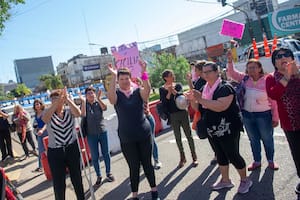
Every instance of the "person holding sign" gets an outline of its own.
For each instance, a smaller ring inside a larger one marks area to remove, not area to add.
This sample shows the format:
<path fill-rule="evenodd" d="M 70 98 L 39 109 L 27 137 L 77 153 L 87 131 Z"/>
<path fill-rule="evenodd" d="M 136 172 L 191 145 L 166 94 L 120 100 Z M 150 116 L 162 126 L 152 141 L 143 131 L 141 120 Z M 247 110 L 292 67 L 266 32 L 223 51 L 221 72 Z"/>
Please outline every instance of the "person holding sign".
<path fill-rule="evenodd" d="M 263 143 L 269 168 L 273 170 L 278 170 L 279 168 L 278 164 L 274 162 L 274 140 L 273 136 L 275 127 L 279 124 L 279 120 L 276 101 L 275 101 L 268 97 L 266 89 L 266 78 L 268 75 L 264 73 L 263 67 L 260 61 L 255 59 L 251 59 L 247 62 L 245 74 L 234 69 L 233 62 L 232 53 L 229 49 L 227 53 L 227 72 L 230 77 L 241 84 L 243 84 L 245 91 L 244 96 L 240 94 L 240 108 L 242 112 L 243 120 L 250 143 L 254 161 L 248 167 L 248 171 L 252 171 L 261 167 L 261 141 Z"/>
<path fill-rule="evenodd" d="M 143 168 L 151 189 L 152 200 L 159 200 L 156 184 L 154 169 L 151 160 L 152 156 L 152 140 L 150 123 L 146 118 L 144 112 L 144 102 L 148 101 L 151 89 L 145 62 L 141 61 L 140 62 L 143 86 L 142 88 L 138 87 L 134 89 L 131 79 L 131 72 L 126 68 L 120 68 L 117 70 L 110 64 L 108 67 L 112 76 L 107 96 L 111 104 L 114 105 L 118 118 L 119 123 L 118 128 L 118 133 L 121 145 L 121 149 L 129 167 L 132 196 L 133 200 L 138 199 L 138 190 L 140 170 L 140 166 L 142 163 Z M 116 87 L 116 82 L 118 82 L 119 88 Z"/>

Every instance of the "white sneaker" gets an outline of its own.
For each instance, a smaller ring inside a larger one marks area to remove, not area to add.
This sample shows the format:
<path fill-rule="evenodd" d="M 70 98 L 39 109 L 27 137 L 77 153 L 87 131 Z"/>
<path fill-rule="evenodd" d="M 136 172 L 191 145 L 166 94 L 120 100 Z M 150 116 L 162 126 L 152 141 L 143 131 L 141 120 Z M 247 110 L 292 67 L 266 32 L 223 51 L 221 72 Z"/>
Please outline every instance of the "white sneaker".
<path fill-rule="evenodd" d="M 214 190 L 220 190 L 224 188 L 230 188 L 234 187 L 234 185 L 231 181 L 230 179 L 228 182 L 221 181 L 223 180 L 221 179 L 220 181 L 216 181 L 212 186 L 211 184 L 211 189 Z"/>
<path fill-rule="evenodd" d="M 155 160 L 154 167 L 154 169 L 160 169 L 162 165 L 162 164 L 159 160 Z"/>

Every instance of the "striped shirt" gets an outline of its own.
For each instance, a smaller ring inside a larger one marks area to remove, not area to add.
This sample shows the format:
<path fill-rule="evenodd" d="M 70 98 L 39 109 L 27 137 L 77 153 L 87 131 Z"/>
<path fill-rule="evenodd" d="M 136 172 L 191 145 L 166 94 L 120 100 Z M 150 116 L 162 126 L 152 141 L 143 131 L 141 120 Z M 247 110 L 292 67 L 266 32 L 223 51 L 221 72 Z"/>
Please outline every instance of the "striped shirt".
<path fill-rule="evenodd" d="M 75 123 L 74 118 L 71 113 L 69 109 L 65 109 L 63 114 L 63 118 L 61 118 L 55 113 L 52 115 L 51 119 L 47 124 L 47 129 L 49 138 L 49 142 L 48 146 L 51 148 L 58 148 L 62 147 L 67 146 L 73 143 L 76 139 Z"/>

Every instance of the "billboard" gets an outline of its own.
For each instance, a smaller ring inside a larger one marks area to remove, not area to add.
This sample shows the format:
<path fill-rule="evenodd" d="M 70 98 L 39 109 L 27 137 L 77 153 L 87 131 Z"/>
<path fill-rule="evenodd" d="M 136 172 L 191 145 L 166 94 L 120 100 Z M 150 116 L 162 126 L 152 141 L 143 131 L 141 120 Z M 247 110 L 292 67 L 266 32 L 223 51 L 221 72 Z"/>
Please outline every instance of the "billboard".
<path fill-rule="evenodd" d="M 269 14 L 268 17 L 270 25 L 272 35 L 273 37 L 275 33 L 278 36 L 284 36 L 295 33 L 300 32 L 300 7 L 296 7 L 296 8 L 287 9 L 274 11 L 274 12 Z"/>

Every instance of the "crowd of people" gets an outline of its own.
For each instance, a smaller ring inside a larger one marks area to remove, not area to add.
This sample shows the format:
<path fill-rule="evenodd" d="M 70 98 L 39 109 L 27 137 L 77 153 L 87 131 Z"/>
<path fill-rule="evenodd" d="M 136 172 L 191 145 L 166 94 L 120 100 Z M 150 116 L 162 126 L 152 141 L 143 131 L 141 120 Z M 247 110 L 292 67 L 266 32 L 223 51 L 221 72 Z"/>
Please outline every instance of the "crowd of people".
<path fill-rule="evenodd" d="M 227 76 L 238 83 L 244 89 L 242 93 L 235 88 L 229 80 L 223 80 L 220 75 L 219 67 L 216 63 L 204 60 L 196 61 L 191 64 L 195 78 L 190 74 L 186 75 L 190 90 L 184 94 L 182 84 L 176 83 L 175 74 L 171 69 L 167 69 L 162 72 L 161 77 L 164 83 L 159 89 L 160 100 L 168 115 L 169 121 L 174 134 L 179 154 L 178 168 L 182 168 L 187 162 L 182 142 L 181 127 L 187 139 L 192 159 L 192 166 L 197 167 L 198 163 L 195 144 L 192 135 L 192 130 L 188 111 L 186 107 L 179 106 L 176 99 L 184 97 L 189 100 L 192 107 L 196 112 L 194 119 L 196 126 L 195 131 L 199 134 L 205 134 L 215 156 L 210 164 L 218 164 L 221 178 L 211 185 L 211 190 L 220 190 L 224 188 L 230 188 L 235 187 L 229 176 L 229 163 L 233 165 L 240 177 L 238 192 L 242 194 L 249 192 L 253 183 L 247 175 L 247 171 L 253 171 L 261 167 L 262 156 L 261 143 L 263 144 L 268 165 L 271 170 L 278 170 L 279 166 L 274 160 L 274 128 L 280 124 L 286 136 L 296 168 L 298 177 L 300 178 L 300 150 L 297 145 L 300 129 L 300 77 L 299 68 L 296 64 L 291 50 L 282 47 L 273 51 L 271 59 L 274 66 L 274 73 L 266 74 L 260 61 L 253 58 L 246 63 L 245 72 L 237 71 L 234 66 L 231 51 L 227 51 Z M 84 198 L 84 190 L 82 182 L 80 158 L 80 153 L 77 142 L 78 136 L 75 127 L 75 118 L 80 117 L 85 120 L 88 144 L 91 151 L 92 163 L 96 173 L 96 180 L 95 185 L 99 185 L 103 182 L 100 168 L 100 148 L 104 162 L 107 182 L 113 182 L 116 178 L 112 175 L 108 133 L 104 123 L 104 113 L 108 106 L 101 99 L 101 90 L 97 93 L 95 88 L 91 86 L 85 89 L 85 98 L 80 93 L 81 105 L 80 109 L 69 96 L 66 89 L 53 90 L 50 95 L 51 103 L 47 109 L 41 100 L 35 100 L 33 107 L 35 113 L 33 126 L 28 112 L 20 105 L 15 106 L 12 121 L 15 125 L 17 134 L 27 159 L 30 153 L 38 155 L 38 167 L 33 172 L 42 172 L 41 155 L 45 150 L 43 143 L 43 138 L 48 136 L 49 143 L 47 152 L 48 160 L 52 176 L 55 199 L 65 199 L 65 180 L 67 167 L 78 200 Z M 151 88 L 146 62 L 140 60 L 141 74 L 141 79 L 132 78 L 131 73 L 127 68 L 117 68 L 112 65 L 107 66 L 112 76 L 107 94 L 109 102 L 114 106 L 118 119 L 118 134 L 122 151 L 128 166 L 132 200 L 138 199 L 138 191 L 141 165 L 149 184 L 152 200 L 160 200 L 155 175 L 155 169 L 159 169 L 162 165 L 158 158 L 158 148 L 155 142 L 155 121 L 149 110 L 149 99 Z M 14 158 L 11 142 L 10 131 L 10 125 L 7 120 L 8 114 L 0 109 L 0 143 L 3 162 L 9 157 Z M 242 130 L 246 132 L 249 138 L 253 161 L 247 166 L 244 158 L 240 153 L 240 134 Z M 32 136 L 33 131 L 36 136 L 38 147 L 38 153 Z M 296 187 L 295 192 L 300 195 L 300 182 Z M 28 149 L 27 143 L 31 145 L 32 151 Z"/>

